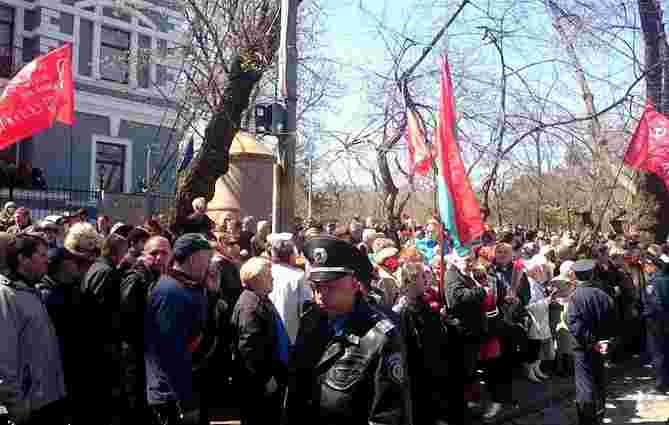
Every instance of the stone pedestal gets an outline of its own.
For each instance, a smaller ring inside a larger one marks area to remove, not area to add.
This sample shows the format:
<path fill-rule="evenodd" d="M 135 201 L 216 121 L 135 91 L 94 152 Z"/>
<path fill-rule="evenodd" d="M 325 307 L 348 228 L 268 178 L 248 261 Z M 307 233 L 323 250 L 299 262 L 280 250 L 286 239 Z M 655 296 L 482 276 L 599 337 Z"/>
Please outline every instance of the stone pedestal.
<path fill-rule="evenodd" d="M 270 219 L 272 210 L 272 187 L 273 177 L 272 170 L 274 159 L 272 152 L 266 147 L 256 142 L 255 135 L 239 131 L 233 142 L 230 151 L 230 161 L 228 173 L 218 179 L 216 183 L 214 196 L 208 205 L 208 215 L 218 226 L 225 219 L 233 219 L 240 220 L 243 216 L 253 215 L 257 220 Z"/>

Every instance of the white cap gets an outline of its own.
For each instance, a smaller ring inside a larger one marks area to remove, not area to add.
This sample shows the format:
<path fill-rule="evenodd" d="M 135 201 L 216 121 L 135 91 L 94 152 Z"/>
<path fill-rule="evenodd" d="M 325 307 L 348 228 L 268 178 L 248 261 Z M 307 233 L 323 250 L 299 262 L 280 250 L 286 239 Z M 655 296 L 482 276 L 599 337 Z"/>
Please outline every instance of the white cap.
<path fill-rule="evenodd" d="M 561 264 L 559 271 L 560 271 L 560 275 L 565 276 L 571 271 L 573 270 L 574 262 L 575 261 L 567 260 Z"/>
<path fill-rule="evenodd" d="M 270 243 L 285 241 L 291 241 L 293 238 L 293 234 L 289 233 L 273 233 L 267 236 L 267 241 Z"/>
<path fill-rule="evenodd" d="M 573 263 L 573 271 L 576 272 L 585 272 L 590 271 L 594 269 L 596 265 L 596 261 L 589 259 L 585 259 L 583 260 L 579 260 Z"/>
<path fill-rule="evenodd" d="M 62 224 L 64 219 L 62 216 L 58 215 L 48 215 L 50 216 L 46 216 L 43 220 L 44 222 L 48 222 L 53 224 L 60 225 Z"/>

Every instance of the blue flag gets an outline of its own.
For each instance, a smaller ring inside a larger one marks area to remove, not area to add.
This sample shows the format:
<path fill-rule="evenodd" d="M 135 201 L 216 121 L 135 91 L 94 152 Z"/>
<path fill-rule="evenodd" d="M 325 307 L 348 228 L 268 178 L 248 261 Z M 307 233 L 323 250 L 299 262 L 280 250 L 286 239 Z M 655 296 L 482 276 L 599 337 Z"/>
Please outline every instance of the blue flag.
<path fill-rule="evenodd" d="M 181 172 L 187 168 L 191 161 L 194 155 L 194 141 L 192 136 L 186 146 L 183 157 L 180 164 L 178 168 L 178 172 Z"/>

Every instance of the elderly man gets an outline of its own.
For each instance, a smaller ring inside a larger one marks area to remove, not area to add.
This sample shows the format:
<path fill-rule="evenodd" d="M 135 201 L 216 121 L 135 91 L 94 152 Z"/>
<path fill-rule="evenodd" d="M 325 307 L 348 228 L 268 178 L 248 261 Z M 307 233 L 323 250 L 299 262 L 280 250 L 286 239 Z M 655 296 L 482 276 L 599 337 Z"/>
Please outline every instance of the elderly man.
<path fill-rule="evenodd" d="M 367 303 L 360 292 L 360 280 L 367 279 L 372 267 L 367 258 L 347 242 L 331 237 L 320 236 L 305 242 L 305 254 L 310 266 L 310 276 L 315 302 L 302 316 L 294 353 L 289 369 L 293 374 L 289 382 L 284 424 L 319 423 L 331 425 L 386 424 L 410 424 L 410 401 L 406 371 L 405 347 L 398 328 L 387 316 Z"/>
<path fill-rule="evenodd" d="M 363 241 L 362 239 L 364 228 L 363 224 L 359 220 L 354 218 L 349 225 L 349 230 L 351 235 L 351 239 L 352 243 L 357 244 Z"/>
<path fill-rule="evenodd" d="M 100 215 L 97 219 L 97 229 L 100 234 L 104 237 L 108 236 L 111 232 L 112 223 L 111 222 L 111 218 L 107 215 Z"/>
<path fill-rule="evenodd" d="M 456 336 L 453 347 L 459 347 L 451 362 L 454 371 L 452 390 L 455 392 L 452 398 L 453 402 L 453 416 L 456 423 L 467 423 L 465 408 L 465 394 L 472 386 L 482 339 L 488 324 L 488 319 L 482 305 L 485 297 L 490 288 L 481 286 L 472 277 L 473 267 L 476 260 L 473 252 L 464 250 L 459 253 L 454 253 L 451 257 L 450 266 L 446 275 L 445 292 L 445 298 L 447 302 L 449 322 L 455 324 L 460 330 Z M 461 398 L 456 398 L 455 393 L 459 393 Z"/>
<path fill-rule="evenodd" d="M 81 363 L 85 358 L 88 347 L 87 341 L 81 338 L 81 321 L 84 316 L 79 288 L 82 279 L 87 269 L 88 263 L 85 258 L 63 247 L 48 249 L 48 272 L 40 281 L 37 287 L 53 323 L 58 338 L 65 376 L 65 381 L 68 397 L 68 404 L 72 409 L 80 404 L 79 396 L 83 391 L 87 391 L 87 381 L 89 371 L 81 368 Z"/>
<path fill-rule="evenodd" d="M 64 226 L 62 217 L 56 216 L 48 216 L 38 223 L 34 230 L 37 232 L 43 233 L 48 243 L 49 248 L 57 248 L 62 242 L 62 238 L 64 235 Z"/>
<path fill-rule="evenodd" d="M 22 207 L 15 210 L 14 217 L 15 224 L 8 228 L 7 232 L 11 234 L 17 234 L 27 230 L 32 224 L 30 210 L 24 207 Z"/>
<path fill-rule="evenodd" d="M 65 386 L 58 340 L 52 323 L 35 286 L 48 270 L 47 242 L 39 236 L 28 234 L 20 234 L 8 245 L 7 260 L 9 268 L 9 276 L 0 275 L 0 340 L 2 344 L 0 351 L 0 404 L 8 410 L 10 420 L 23 425 L 65 424 L 62 402 L 65 396 Z"/>
<path fill-rule="evenodd" d="M 100 371 L 90 386 L 80 412 L 82 422 L 93 423 L 97 421 L 111 421 L 119 415 L 120 389 L 119 369 L 120 341 L 119 316 L 120 294 L 119 289 L 122 276 L 117 267 L 128 249 L 127 240 L 117 235 L 111 235 L 102 242 L 101 255 L 88 270 L 81 285 L 81 289 L 86 317 L 87 325 L 95 328 L 96 332 L 89 335 L 89 356 L 83 366 Z M 81 222 L 78 226 L 94 228 L 92 224 Z"/>
<path fill-rule="evenodd" d="M 144 352 L 146 369 L 148 402 L 155 424 L 163 425 L 180 424 L 182 415 L 197 410 L 197 402 L 193 392 L 193 354 L 199 347 L 206 318 L 207 300 L 206 291 L 204 286 L 213 252 L 210 243 L 201 234 L 184 234 L 175 242 L 173 250 L 174 266 L 162 275 L 149 297 L 145 318 Z"/>
<path fill-rule="evenodd" d="M 121 299 L 121 330 L 122 340 L 121 357 L 122 377 L 125 403 L 124 410 L 125 420 L 121 422 L 137 420 L 151 422 L 145 395 L 146 383 L 144 357 L 144 327 L 139 325 L 143 323 L 146 306 L 150 291 L 157 283 L 162 273 L 166 271 L 167 265 L 172 252 L 170 243 L 166 238 L 159 236 L 153 236 L 143 246 L 143 251 L 133 266 L 125 275 L 120 285 Z"/>
<path fill-rule="evenodd" d="M 272 234 L 267 237 L 271 247 L 272 274 L 274 289 L 268 296 L 276 308 L 285 325 L 291 344 L 295 343 L 299 325 L 299 321 L 305 302 L 312 300 L 311 288 L 306 284 L 304 272 L 295 266 L 296 250 L 291 233 Z"/>
<path fill-rule="evenodd" d="M 251 241 L 254 235 L 253 228 L 255 219 L 251 216 L 247 216 L 242 220 L 239 241 L 240 239 L 240 249 L 250 254 L 251 252 Z"/>
<path fill-rule="evenodd" d="M 182 225 L 182 233 L 199 233 L 204 235 L 211 236 L 216 224 L 207 216 L 207 208 L 206 199 L 203 197 L 199 197 L 192 201 L 192 205 L 194 212 L 187 217 L 186 221 Z"/>
<path fill-rule="evenodd" d="M 7 230 L 15 224 L 14 216 L 17 206 L 15 202 L 10 201 L 5 204 L 3 209 L 0 213 L 0 231 L 6 232 Z"/>

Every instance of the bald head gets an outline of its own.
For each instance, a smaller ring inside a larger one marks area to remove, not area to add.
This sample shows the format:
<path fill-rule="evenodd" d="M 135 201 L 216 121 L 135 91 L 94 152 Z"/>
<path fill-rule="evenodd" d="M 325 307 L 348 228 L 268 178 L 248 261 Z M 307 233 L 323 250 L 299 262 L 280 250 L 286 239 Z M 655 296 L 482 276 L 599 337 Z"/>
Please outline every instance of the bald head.
<path fill-rule="evenodd" d="M 153 236 L 147 240 L 144 246 L 143 255 L 151 260 L 153 264 L 152 268 L 156 271 L 162 272 L 166 267 L 172 252 L 170 242 L 165 237 L 159 236 Z"/>

